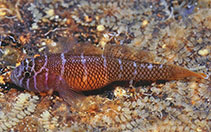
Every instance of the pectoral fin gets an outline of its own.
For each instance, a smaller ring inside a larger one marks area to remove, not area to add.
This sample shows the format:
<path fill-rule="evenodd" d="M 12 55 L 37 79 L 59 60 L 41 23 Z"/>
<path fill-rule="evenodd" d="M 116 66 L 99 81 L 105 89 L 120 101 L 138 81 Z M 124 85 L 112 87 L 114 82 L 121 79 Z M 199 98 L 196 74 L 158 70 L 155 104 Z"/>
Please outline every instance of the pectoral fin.
<path fill-rule="evenodd" d="M 52 84 L 51 82 L 51 87 L 54 87 L 54 90 L 58 92 L 60 97 L 62 97 L 66 103 L 67 103 L 72 106 L 79 105 L 77 104 L 81 102 L 79 101 L 82 101 L 85 97 L 82 93 L 75 91 L 71 88 L 61 76 L 53 74 L 52 73 L 49 81 L 53 82 Z"/>
<path fill-rule="evenodd" d="M 82 100 L 83 101 L 85 98 L 85 96 L 81 93 L 74 91 L 69 87 L 65 85 L 63 85 L 62 87 L 61 85 L 61 90 L 58 90 L 60 97 L 61 97 L 63 98 L 65 102 L 74 107 L 77 106 L 79 106 Z"/>

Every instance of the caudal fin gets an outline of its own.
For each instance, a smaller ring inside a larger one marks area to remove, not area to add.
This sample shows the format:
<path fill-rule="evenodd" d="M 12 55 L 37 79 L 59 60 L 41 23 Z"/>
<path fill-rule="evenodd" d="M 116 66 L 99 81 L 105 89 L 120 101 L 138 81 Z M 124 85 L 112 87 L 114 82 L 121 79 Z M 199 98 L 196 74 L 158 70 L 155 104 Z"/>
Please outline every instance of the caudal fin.
<path fill-rule="evenodd" d="M 209 76 L 203 73 L 197 73 L 193 72 L 195 77 L 197 77 L 203 79 L 208 79 L 209 77 Z"/>
<path fill-rule="evenodd" d="M 202 79 L 208 79 L 208 76 L 206 74 L 202 73 L 198 73 L 194 72 L 182 67 L 174 65 L 169 65 L 171 69 L 172 76 L 170 80 L 176 80 L 183 79 L 187 77 L 196 77 Z"/>

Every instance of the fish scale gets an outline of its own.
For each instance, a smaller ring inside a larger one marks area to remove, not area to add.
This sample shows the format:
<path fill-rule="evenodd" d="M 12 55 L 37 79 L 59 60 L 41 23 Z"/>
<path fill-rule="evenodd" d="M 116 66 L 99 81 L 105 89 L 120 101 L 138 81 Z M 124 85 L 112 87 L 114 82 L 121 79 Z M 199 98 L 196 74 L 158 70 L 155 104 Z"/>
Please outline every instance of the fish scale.
<path fill-rule="evenodd" d="M 193 76 L 201 78 L 205 78 L 205 75 L 203 74 L 193 72 L 179 66 L 167 64 L 157 64 L 149 63 L 127 59 L 122 58 L 99 55 L 82 55 L 67 54 L 62 53 L 60 54 L 52 54 L 24 60 L 21 65 L 14 69 L 11 74 L 11 78 L 12 82 L 19 86 L 31 91 L 40 92 L 46 92 L 52 89 L 53 90 L 58 92 L 66 101 L 70 101 L 75 93 L 91 90 L 99 89 L 113 82 L 118 81 L 138 81 L 142 80 L 148 81 L 169 80 L 173 80 L 184 79 L 182 78 Z"/>

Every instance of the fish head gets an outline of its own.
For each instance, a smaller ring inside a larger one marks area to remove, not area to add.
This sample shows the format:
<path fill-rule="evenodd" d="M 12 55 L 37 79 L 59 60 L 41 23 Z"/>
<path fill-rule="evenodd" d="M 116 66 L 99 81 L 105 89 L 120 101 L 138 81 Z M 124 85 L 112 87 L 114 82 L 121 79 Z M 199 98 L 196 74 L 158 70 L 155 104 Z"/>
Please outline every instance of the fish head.
<path fill-rule="evenodd" d="M 32 58 L 28 58 L 24 60 L 23 60 L 19 66 L 14 69 L 11 73 L 11 76 L 10 77 L 12 82 L 16 85 L 20 87 L 24 87 L 25 84 L 24 84 L 28 79 L 32 78 L 35 72 L 34 73 L 33 63 L 34 59 Z"/>

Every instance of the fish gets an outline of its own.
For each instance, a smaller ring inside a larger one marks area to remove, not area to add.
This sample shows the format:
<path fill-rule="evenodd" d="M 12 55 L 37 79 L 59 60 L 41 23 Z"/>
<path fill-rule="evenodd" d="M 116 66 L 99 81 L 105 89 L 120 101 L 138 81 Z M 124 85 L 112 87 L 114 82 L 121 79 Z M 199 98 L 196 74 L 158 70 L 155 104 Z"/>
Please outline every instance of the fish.
<path fill-rule="evenodd" d="M 85 91 L 96 90 L 106 86 L 114 82 L 119 81 L 150 81 L 154 82 L 160 80 L 167 80 L 165 81 L 178 80 L 183 79 L 187 77 L 195 77 L 203 79 L 207 76 L 203 73 L 197 73 L 176 65 L 170 64 L 159 64 L 150 62 L 140 61 L 144 59 L 134 59 L 134 56 L 131 58 L 127 56 L 113 54 L 109 56 L 108 54 L 87 54 L 83 53 L 79 54 L 67 53 L 57 53 L 55 54 L 42 55 L 35 58 L 28 58 L 22 61 L 20 65 L 13 70 L 11 74 L 11 81 L 18 86 L 30 91 L 37 92 L 35 93 L 47 92 L 51 90 L 58 92 L 61 97 L 69 104 L 73 104 L 75 99 L 81 97 L 81 92 Z M 144 56 L 146 53 L 144 51 Z"/>

